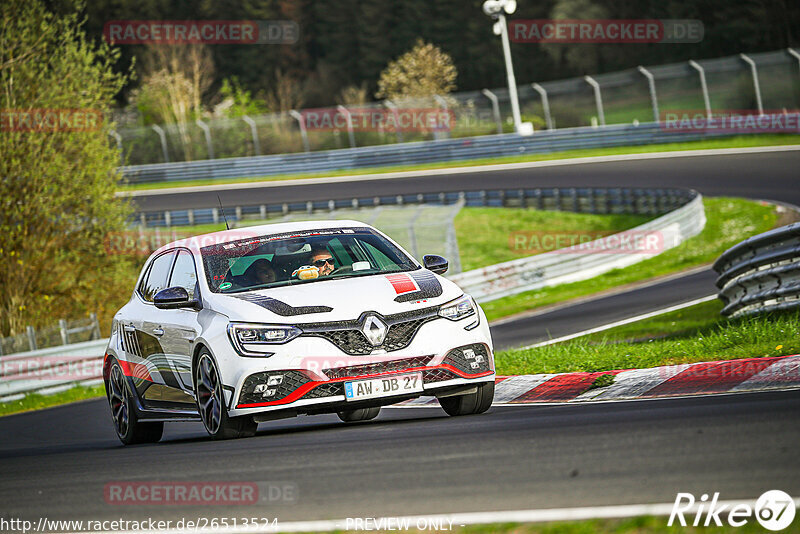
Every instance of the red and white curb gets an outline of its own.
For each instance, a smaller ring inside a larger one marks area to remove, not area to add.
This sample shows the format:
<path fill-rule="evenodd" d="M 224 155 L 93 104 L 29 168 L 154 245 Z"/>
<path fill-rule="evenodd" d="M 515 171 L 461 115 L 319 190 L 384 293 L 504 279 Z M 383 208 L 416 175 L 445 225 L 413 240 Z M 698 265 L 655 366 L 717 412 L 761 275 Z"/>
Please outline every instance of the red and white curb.
<path fill-rule="evenodd" d="M 493 405 L 506 405 L 540 403 L 564 403 L 644 399 L 710 394 L 745 392 L 800 388 L 800 355 L 705 362 L 640 369 L 593 372 L 504 376 L 497 377 L 495 395 Z M 401 407 L 417 407 L 439 404 L 435 398 L 425 397 L 400 403 Z M 594 382 L 604 375 L 613 375 L 613 382 L 608 386 L 596 387 Z"/>

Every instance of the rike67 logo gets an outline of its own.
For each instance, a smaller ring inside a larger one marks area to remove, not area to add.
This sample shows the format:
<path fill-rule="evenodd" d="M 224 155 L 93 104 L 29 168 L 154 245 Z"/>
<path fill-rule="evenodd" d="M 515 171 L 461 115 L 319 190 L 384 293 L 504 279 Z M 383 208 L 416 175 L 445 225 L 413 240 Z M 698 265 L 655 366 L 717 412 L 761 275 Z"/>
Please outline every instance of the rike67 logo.
<path fill-rule="evenodd" d="M 676 520 L 682 526 L 687 526 L 687 521 L 691 521 L 691 526 L 723 526 L 723 518 L 726 518 L 728 524 L 733 527 L 742 527 L 754 518 L 763 528 L 772 531 L 779 531 L 788 527 L 795 518 L 796 510 L 796 504 L 791 496 L 780 490 L 771 490 L 764 493 L 759 497 L 754 506 L 748 503 L 724 502 L 719 501 L 719 493 L 714 493 L 710 501 L 708 494 L 703 494 L 697 502 L 692 493 L 678 493 L 668 521 L 668 526 L 672 526 Z"/>

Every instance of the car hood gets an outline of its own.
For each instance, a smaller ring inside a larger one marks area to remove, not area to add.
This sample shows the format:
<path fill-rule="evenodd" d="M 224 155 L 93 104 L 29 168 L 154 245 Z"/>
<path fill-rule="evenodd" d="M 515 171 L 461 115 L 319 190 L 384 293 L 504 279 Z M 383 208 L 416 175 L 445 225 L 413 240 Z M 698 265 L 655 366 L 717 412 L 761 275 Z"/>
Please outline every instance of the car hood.
<path fill-rule="evenodd" d="M 225 295 L 217 293 L 206 298 L 212 309 L 227 316 L 233 321 L 290 324 L 296 324 L 357 319 L 364 311 L 373 311 L 383 315 L 389 315 L 442 304 L 460 296 L 463 292 L 456 284 L 427 270 L 419 270 L 411 272 L 337 279 Z"/>

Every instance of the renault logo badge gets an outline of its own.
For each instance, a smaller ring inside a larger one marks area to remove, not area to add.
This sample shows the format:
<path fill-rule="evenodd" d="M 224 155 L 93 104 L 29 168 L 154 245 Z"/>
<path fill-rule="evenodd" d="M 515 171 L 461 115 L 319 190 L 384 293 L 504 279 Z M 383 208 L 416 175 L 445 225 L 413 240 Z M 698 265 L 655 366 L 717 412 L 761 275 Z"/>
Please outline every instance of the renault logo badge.
<path fill-rule="evenodd" d="M 374 347 L 382 344 L 387 334 L 387 325 L 377 317 L 373 315 L 369 315 L 365 319 L 361 330 L 367 339 Z"/>

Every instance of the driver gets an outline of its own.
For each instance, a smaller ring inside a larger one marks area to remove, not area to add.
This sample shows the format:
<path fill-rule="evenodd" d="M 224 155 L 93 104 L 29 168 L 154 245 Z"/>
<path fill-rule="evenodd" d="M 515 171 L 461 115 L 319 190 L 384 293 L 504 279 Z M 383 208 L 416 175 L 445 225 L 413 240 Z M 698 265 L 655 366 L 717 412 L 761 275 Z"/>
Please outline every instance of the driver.
<path fill-rule="evenodd" d="M 312 250 L 311 263 L 313 266 L 317 267 L 320 276 L 326 276 L 331 274 L 334 269 L 334 260 L 330 252 L 325 248 L 316 248 Z"/>

